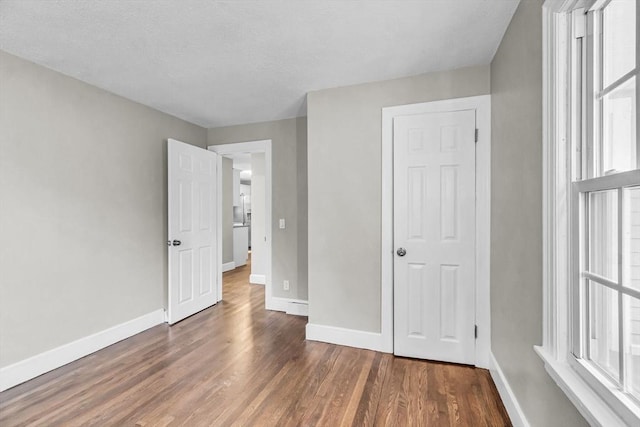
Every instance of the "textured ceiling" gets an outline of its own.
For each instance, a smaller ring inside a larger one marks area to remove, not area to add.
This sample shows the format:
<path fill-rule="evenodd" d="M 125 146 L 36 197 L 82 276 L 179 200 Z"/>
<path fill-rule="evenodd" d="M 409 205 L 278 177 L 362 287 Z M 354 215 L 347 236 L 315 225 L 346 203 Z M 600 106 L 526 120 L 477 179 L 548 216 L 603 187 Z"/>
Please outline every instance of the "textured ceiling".
<path fill-rule="evenodd" d="M 314 90 L 414 75 L 426 72 L 490 63 L 519 0 L 315 1 L 107 0 L 0 0 L 0 49 L 136 101 L 206 127 L 281 119 L 306 115 L 305 94 Z"/>

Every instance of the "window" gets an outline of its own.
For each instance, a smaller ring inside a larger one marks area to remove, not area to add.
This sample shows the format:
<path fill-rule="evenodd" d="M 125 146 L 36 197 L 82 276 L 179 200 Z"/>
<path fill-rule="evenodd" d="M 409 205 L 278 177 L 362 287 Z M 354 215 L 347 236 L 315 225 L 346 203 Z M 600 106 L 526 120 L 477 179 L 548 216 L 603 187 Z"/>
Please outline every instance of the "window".
<path fill-rule="evenodd" d="M 638 89 L 639 51 L 638 6 L 636 0 L 562 1 L 547 0 L 545 4 L 546 67 L 545 90 L 547 106 L 545 126 L 545 209 L 547 216 L 545 223 L 545 335 L 543 346 L 537 350 L 545 360 L 547 369 L 587 418 L 602 425 L 602 417 L 611 416 L 622 423 L 640 423 L 640 140 L 638 130 Z M 584 403 L 595 399 L 603 404 L 603 411 Z M 578 390 L 576 384 L 583 384 L 584 390 Z"/>

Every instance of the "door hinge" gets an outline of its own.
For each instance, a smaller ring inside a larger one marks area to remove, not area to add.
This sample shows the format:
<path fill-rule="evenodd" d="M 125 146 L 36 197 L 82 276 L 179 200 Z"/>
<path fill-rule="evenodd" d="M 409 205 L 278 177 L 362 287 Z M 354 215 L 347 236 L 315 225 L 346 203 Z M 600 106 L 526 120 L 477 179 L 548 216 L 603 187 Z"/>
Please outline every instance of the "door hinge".
<path fill-rule="evenodd" d="M 478 337 L 478 326 L 476 325 L 474 325 L 474 335 L 477 340 Z"/>
<path fill-rule="evenodd" d="M 475 137 L 475 143 L 479 142 L 478 141 L 478 133 L 479 131 L 476 127 L 475 132 L 474 139 Z"/>

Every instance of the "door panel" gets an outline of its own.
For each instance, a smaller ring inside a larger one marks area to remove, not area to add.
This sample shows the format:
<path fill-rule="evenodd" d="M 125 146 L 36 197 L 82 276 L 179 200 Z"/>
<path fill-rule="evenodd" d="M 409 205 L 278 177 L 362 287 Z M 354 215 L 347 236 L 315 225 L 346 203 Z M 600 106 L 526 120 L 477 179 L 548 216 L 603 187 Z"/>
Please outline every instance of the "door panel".
<path fill-rule="evenodd" d="M 456 340 L 459 338 L 457 333 L 458 325 L 457 299 L 458 289 L 458 275 L 459 265 L 441 265 L 440 268 L 440 333 L 440 339 Z"/>
<path fill-rule="evenodd" d="M 200 287 L 199 285 L 200 296 L 204 296 L 213 292 L 215 278 L 212 274 L 212 265 L 209 261 L 213 256 L 211 247 L 204 247 L 199 249 L 200 261 Z"/>
<path fill-rule="evenodd" d="M 440 207 L 441 241 L 449 240 L 453 241 L 457 239 L 457 233 L 459 218 L 457 210 L 458 200 L 458 187 L 457 182 L 458 170 L 458 166 L 440 166 L 440 176 Z"/>
<path fill-rule="evenodd" d="M 168 236 L 170 244 L 168 251 L 169 266 L 168 321 L 172 324 L 216 303 L 217 299 L 217 265 L 216 188 L 216 153 L 170 139 L 168 145 Z M 181 242 L 174 246 L 173 241 Z"/>
<path fill-rule="evenodd" d="M 424 317 L 426 311 L 424 305 L 425 275 L 425 264 L 418 264 L 414 263 L 408 265 L 408 310 L 407 315 L 409 323 L 408 328 L 408 332 L 411 337 L 418 338 L 425 338 L 426 336 Z"/>
<path fill-rule="evenodd" d="M 394 247 L 406 249 L 406 256 L 395 255 L 394 268 L 394 351 L 397 355 L 469 364 L 475 363 L 475 146 L 475 110 L 433 113 L 397 117 L 394 121 Z"/>
<path fill-rule="evenodd" d="M 180 290 L 179 303 L 182 304 L 193 300 L 193 251 L 190 249 L 178 250 L 179 255 L 179 288 Z"/>

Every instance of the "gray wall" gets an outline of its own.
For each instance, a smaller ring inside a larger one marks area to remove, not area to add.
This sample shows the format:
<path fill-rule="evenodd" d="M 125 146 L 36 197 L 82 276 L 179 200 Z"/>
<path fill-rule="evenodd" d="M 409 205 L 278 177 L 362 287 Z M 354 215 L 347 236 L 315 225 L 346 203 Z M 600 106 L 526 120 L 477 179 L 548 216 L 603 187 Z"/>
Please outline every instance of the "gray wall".
<path fill-rule="evenodd" d="M 233 159 L 222 157 L 222 214 L 222 242 L 223 250 L 222 263 L 228 263 L 234 261 L 233 244 L 233 172 Z"/>
<path fill-rule="evenodd" d="M 208 129 L 208 143 L 212 145 L 268 139 L 272 139 L 272 237 L 273 241 L 272 268 L 274 296 L 307 300 L 307 269 L 306 242 L 306 180 L 297 180 L 301 176 L 306 176 L 307 171 L 306 156 L 301 155 L 306 149 L 306 117 L 301 118 Z M 285 218 L 287 226 L 284 230 L 278 228 L 278 218 Z M 283 280 L 290 280 L 290 290 L 285 292 L 282 288 Z"/>
<path fill-rule="evenodd" d="M 571 426 L 587 424 L 545 371 L 541 359 L 534 353 L 533 346 L 541 344 L 542 338 L 542 47 L 542 0 L 527 0 L 521 2 L 495 56 L 491 66 L 492 119 L 492 167 L 491 281 L 492 351 L 532 426 Z"/>
<path fill-rule="evenodd" d="M 253 153 L 251 156 L 251 169 L 252 173 L 251 194 L 251 231 L 252 235 L 251 274 L 263 276 L 266 275 L 267 267 L 266 218 L 266 161 L 264 153 Z"/>
<path fill-rule="evenodd" d="M 461 97 L 488 94 L 490 84 L 489 65 L 442 72 L 432 73 L 406 78 L 324 90 L 308 94 L 308 192 L 309 323 L 334 326 L 364 331 L 379 332 L 381 319 L 381 275 L 380 271 L 381 237 L 381 111 L 382 107 Z"/>
<path fill-rule="evenodd" d="M 205 147 L 206 130 L 0 51 L 0 229 L 4 244 L 0 246 L 0 361 L 2 367 L 159 309 L 165 305 L 167 260 L 166 139 L 171 137 Z"/>
<path fill-rule="evenodd" d="M 298 120 L 296 128 L 297 132 L 297 141 L 304 141 L 304 143 L 298 143 L 296 149 L 297 174 L 296 178 L 297 186 L 297 234 L 298 280 L 300 284 L 297 291 L 297 297 L 302 300 L 308 300 L 308 187 L 307 176 L 308 172 L 307 167 L 307 119 Z"/>

